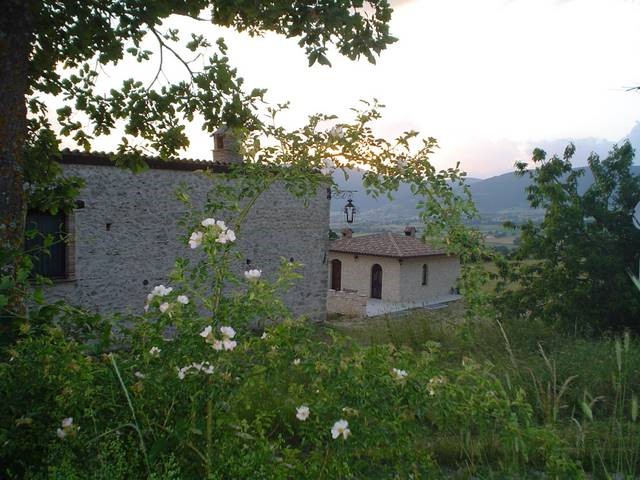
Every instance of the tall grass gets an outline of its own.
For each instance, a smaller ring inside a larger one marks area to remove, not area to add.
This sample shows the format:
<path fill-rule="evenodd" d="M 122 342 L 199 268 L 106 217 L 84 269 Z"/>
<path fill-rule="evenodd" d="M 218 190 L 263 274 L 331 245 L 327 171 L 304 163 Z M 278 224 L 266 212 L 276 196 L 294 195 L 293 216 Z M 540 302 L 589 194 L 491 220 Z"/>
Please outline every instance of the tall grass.
<path fill-rule="evenodd" d="M 636 478 L 640 473 L 640 429 L 638 425 L 638 393 L 640 389 L 640 341 L 628 333 L 621 337 L 583 338 L 558 333 L 547 325 L 535 322 L 483 320 L 462 323 L 463 306 L 459 304 L 439 311 L 416 311 L 403 315 L 352 322 L 334 323 L 333 327 L 345 333 L 358 342 L 365 344 L 391 343 L 398 346 L 437 351 L 436 361 L 444 365 L 458 364 L 466 358 L 472 358 L 478 363 L 490 365 L 493 373 L 508 390 L 522 389 L 533 407 L 536 421 L 541 427 L 553 429 L 566 441 L 566 450 L 597 478 Z M 433 442 L 444 446 L 452 440 L 442 438 Z M 486 449 L 491 449 L 489 439 L 485 439 Z"/>

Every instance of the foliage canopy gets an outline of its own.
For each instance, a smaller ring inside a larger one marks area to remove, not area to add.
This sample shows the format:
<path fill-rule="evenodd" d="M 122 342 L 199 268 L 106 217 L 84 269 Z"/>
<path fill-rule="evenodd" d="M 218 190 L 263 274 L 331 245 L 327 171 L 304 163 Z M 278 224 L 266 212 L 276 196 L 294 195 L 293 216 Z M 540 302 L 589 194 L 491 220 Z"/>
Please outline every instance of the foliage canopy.
<path fill-rule="evenodd" d="M 528 199 L 532 207 L 546 209 L 544 220 L 538 225 L 530 221 L 521 227 L 522 233 L 521 242 L 515 262 L 502 265 L 502 292 L 499 300 L 511 311 L 525 314 L 552 322 L 559 322 L 569 329 L 587 332 L 599 329 L 619 330 L 625 328 L 640 330 L 640 298 L 628 276 L 628 271 L 636 269 L 640 255 L 640 231 L 633 226 L 632 220 L 634 208 L 640 199 L 640 178 L 630 171 L 634 155 L 633 147 L 627 142 L 619 147 L 615 146 L 604 161 L 593 153 L 588 160 L 588 167 L 594 182 L 584 193 L 580 191 L 578 179 L 585 174 L 585 169 L 574 169 L 570 163 L 575 151 L 573 144 L 567 147 L 562 158 L 554 156 L 548 160 L 545 151 L 537 149 L 533 152 L 534 170 L 527 171 L 525 162 L 517 164 L 517 174 L 530 176 L 534 183 L 528 189 Z M 506 289 L 506 283 L 516 282 L 516 288 Z"/>
<path fill-rule="evenodd" d="M 311 3 L 276 0 L 261 2 L 182 0 L 145 1 L 129 0 L 100 2 L 31 2 L 30 15 L 32 28 L 28 81 L 29 109 L 32 114 L 42 113 L 47 107 L 35 97 L 40 94 L 53 94 L 65 100 L 65 106 L 57 110 L 60 133 L 88 148 L 93 137 L 111 133 L 119 120 L 123 122 L 128 139 L 123 139 L 118 149 L 121 155 L 140 151 L 130 143 L 131 137 L 141 139 L 141 147 L 150 148 L 162 157 L 173 155 L 189 143 L 183 125 L 199 114 L 207 131 L 212 132 L 222 124 L 252 126 L 254 102 L 264 93 L 258 89 L 246 94 L 242 90 L 243 81 L 230 65 L 224 40 L 219 39 L 214 46 L 206 37 L 162 25 L 172 14 L 227 27 L 256 36 L 271 31 L 287 37 L 297 37 L 299 45 L 304 48 L 310 63 L 330 64 L 326 53 L 330 44 L 335 44 L 340 53 L 352 59 L 364 56 L 374 63 L 375 56 L 394 40 L 387 31 L 391 10 L 386 0 Z M 104 92 L 98 86 L 100 65 L 117 64 L 131 56 L 139 62 L 156 62 L 157 74 L 148 86 L 132 77 Z M 161 82 L 162 69 L 167 56 L 175 57 L 184 69 L 185 79 L 174 83 Z M 77 112 L 86 115 L 89 121 L 86 126 L 76 116 Z M 193 59 L 207 59 L 200 70 Z M 47 126 L 41 123 L 32 125 L 32 131 Z M 150 51 L 149 38 L 157 47 Z"/>

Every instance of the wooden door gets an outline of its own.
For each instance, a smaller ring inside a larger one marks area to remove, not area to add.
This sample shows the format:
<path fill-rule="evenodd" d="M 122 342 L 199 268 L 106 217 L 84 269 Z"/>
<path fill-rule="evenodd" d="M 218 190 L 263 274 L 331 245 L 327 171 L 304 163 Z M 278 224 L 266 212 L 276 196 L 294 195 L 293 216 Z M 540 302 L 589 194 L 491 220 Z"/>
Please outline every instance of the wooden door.
<path fill-rule="evenodd" d="M 336 259 L 331 261 L 331 289 L 336 290 L 341 290 L 341 261 Z"/>
<path fill-rule="evenodd" d="M 382 268 L 379 264 L 375 264 L 372 268 L 371 275 L 371 298 L 382 299 Z"/>

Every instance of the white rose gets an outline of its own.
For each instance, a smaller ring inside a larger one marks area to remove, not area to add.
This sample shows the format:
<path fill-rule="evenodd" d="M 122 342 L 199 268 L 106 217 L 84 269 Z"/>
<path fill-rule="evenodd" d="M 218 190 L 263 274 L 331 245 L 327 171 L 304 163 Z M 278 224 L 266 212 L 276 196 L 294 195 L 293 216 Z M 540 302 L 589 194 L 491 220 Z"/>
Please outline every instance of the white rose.
<path fill-rule="evenodd" d="M 296 416 L 300 421 L 304 421 L 309 417 L 310 411 L 309 407 L 305 405 L 296 408 Z"/>
<path fill-rule="evenodd" d="M 185 295 L 179 295 L 177 298 L 177 302 L 181 304 L 185 305 L 189 303 L 189 298 Z"/>
<path fill-rule="evenodd" d="M 245 271 L 244 274 L 245 278 L 249 281 L 253 281 L 258 280 L 261 276 L 261 270 L 257 269 L 250 269 L 252 270 Z"/>
<path fill-rule="evenodd" d="M 220 331 L 224 338 L 231 339 L 235 338 L 236 332 L 232 327 L 228 326 L 222 326 L 221 328 L 220 326 Z"/>
<path fill-rule="evenodd" d="M 349 427 L 348 421 L 342 419 L 335 422 L 331 430 L 332 438 L 337 439 L 341 434 L 345 440 L 346 440 L 351 433 Z"/>
<path fill-rule="evenodd" d="M 237 345 L 237 342 L 232 340 L 224 339 L 222 343 L 223 343 L 224 349 L 230 351 L 234 349 Z"/>
<path fill-rule="evenodd" d="M 407 377 L 408 373 L 404 370 L 393 368 L 392 371 L 393 374 L 396 379 L 401 380 Z"/>
<path fill-rule="evenodd" d="M 188 243 L 191 249 L 194 249 L 198 247 L 202 244 L 203 238 L 203 232 L 198 231 L 194 231 L 191 235 L 189 239 Z"/>

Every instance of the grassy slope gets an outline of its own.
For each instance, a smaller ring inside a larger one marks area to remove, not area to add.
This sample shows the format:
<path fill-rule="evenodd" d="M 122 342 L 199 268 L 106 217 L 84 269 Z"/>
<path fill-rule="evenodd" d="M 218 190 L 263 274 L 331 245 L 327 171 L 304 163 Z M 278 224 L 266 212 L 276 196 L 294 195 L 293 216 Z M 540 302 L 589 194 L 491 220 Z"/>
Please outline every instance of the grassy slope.
<path fill-rule="evenodd" d="M 412 311 L 402 315 L 353 321 L 333 322 L 330 327 L 340 331 L 362 344 L 390 343 L 415 349 L 438 349 L 438 361 L 445 365 L 460 364 L 466 357 L 478 362 L 491 364 L 494 375 L 510 388 L 522 388 L 535 410 L 536 418 L 541 426 L 551 426 L 565 439 L 574 457 L 580 459 L 586 468 L 606 478 L 607 472 L 640 473 L 640 431 L 637 421 L 637 406 L 635 394 L 640 391 L 640 341 L 634 338 L 620 339 L 606 338 L 586 339 L 557 334 L 548 325 L 514 321 L 501 324 L 494 320 L 462 321 L 465 306 L 460 302 L 445 309 L 430 311 Z"/>

